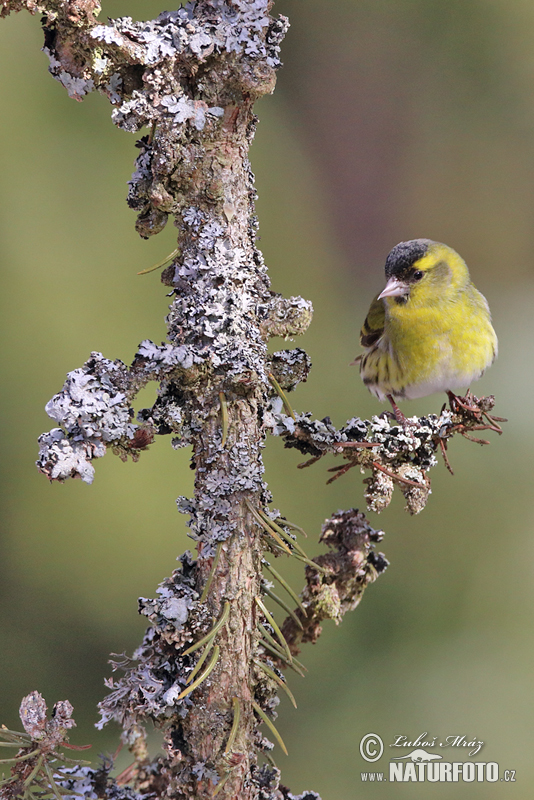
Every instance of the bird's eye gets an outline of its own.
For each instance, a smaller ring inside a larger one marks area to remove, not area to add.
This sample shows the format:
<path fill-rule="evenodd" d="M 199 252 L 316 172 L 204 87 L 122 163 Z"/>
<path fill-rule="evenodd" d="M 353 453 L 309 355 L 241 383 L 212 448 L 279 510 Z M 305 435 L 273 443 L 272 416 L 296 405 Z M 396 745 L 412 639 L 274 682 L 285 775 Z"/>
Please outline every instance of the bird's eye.
<path fill-rule="evenodd" d="M 424 274 L 423 271 L 419 270 L 416 270 L 413 274 L 413 279 L 417 281 L 421 280 Z"/>

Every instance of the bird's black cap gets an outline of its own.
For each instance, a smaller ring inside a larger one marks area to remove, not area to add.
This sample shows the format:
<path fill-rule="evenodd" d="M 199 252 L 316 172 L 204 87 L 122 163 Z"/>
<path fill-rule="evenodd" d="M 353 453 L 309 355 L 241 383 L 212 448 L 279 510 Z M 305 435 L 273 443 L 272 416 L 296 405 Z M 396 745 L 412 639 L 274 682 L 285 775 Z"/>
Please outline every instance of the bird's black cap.
<path fill-rule="evenodd" d="M 390 252 L 387 257 L 385 265 L 385 274 L 387 279 L 393 277 L 402 278 L 414 263 L 426 254 L 429 246 L 434 243 L 431 239 L 416 239 L 397 244 Z"/>

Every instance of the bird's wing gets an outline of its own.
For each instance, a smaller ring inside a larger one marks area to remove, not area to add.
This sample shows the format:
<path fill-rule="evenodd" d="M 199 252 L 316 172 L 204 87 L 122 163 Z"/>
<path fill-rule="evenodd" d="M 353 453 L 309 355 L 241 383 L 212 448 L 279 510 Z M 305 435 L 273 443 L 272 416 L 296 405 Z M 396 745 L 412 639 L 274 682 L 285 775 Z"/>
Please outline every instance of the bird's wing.
<path fill-rule="evenodd" d="M 372 302 L 368 313 L 362 328 L 360 338 L 360 342 L 362 346 L 368 348 L 375 344 L 383 334 L 385 322 L 385 310 L 383 302 L 377 296 Z"/>

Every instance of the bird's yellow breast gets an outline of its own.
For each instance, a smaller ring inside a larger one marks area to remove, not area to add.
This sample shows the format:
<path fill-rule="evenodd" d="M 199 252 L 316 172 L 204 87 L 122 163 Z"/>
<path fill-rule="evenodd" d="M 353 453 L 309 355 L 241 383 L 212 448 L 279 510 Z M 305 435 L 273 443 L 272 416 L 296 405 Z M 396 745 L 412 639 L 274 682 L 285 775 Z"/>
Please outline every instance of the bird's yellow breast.
<path fill-rule="evenodd" d="M 364 354 L 361 367 L 362 377 L 371 390 L 381 397 L 390 394 L 396 397 L 416 398 L 438 391 L 467 386 L 479 377 L 495 358 L 497 347 L 497 340 L 491 323 L 487 302 L 471 283 L 448 297 L 441 295 L 434 302 L 416 303 L 401 303 L 395 297 L 385 298 L 385 315 L 384 332 L 379 341 Z"/>

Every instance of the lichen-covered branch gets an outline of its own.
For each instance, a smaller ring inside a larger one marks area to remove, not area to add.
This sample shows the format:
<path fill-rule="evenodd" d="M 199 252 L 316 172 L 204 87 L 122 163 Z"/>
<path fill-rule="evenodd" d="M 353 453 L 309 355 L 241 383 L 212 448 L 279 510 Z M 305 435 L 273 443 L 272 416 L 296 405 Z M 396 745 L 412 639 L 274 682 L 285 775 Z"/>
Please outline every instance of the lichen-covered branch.
<path fill-rule="evenodd" d="M 269 0 L 198 0 L 147 23 L 124 18 L 97 25 L 97 5 L 54 0 L 38 3 L 3 3 L 3 14 L 25 8 L 44 15 L 45 43 L 52 73 L 76 100 L 96 87 L 114 104 L 113 121 L 128 132 L 149 126 L 150 134 L 142 138 L 127 202 L 138 211 L 137 231 L 145 237 L 160 231 L 171 213 L 178 229 L 178 251 L 161 278 L 173 295 L 168 318 L 168 344 L 142 343 L 130 367 L 95 352 L 82 368 L 70 373 L 63 389 L 46 408 L 59 427 L 42 436 L 38 466 L 51 480 L 78 477 L 91 482 L 94 461 L 110 448 L 123 457 L 139 455 L 156 434 L 172 433 L 174 447 L 193 446 L 195 497 L 178 499 L 179 510 L 189 515 L 190 536 L 197 542 L 198 558 L 182 557 L 182 568 L 160 586 L 158 599 L 142 601 L 141 610 L 152 624 L 134 658 L 115 661 L 125 676 L 109 682 L 110 694 L 101 704 L 103 720 L 117 719 L 137 761 L 131 777 L 140 789 L 179 798 L 209 798 L 218 786 L 218 797 L 280 797 L 276 771 L 257 768 L 257 752 L 271 745 L 260 735 L 257 712 L 274 714 L 277 687 L 260 678 L 255 663 L 264 532 L 249 509 L 268 504 L 271 499 L 262 477 L 263 411 L 271 391 L 267 338 L 300 334 L 311 321 L 311 304 L 299 298 L 284 299 L 272 293 L 261 254 L 256 247 L 255 192 L 247 154 L 256 122 L 252 109 L 255 99 L 273 90 L 280 43 L 288 21 L 271 17 Z M 150 766 L 146 761 L 143 726 L 150 721 L 164 730 L 166 755 Z M 158 400 L 135 419 L 131 405 L 136 393 L 149 380 L 159 381 Z M 239 726 L 233 727 L 234 699 L 240 703 Z M 208 579 L 211 586 L 204 603 L 199 600 Z M 226 748 L 232 730 L 232 751 Z"/>
<path fill-rule="evenodd" d="M 406 499 L 406 510 L 412 514 L 419 513 L 425 506 L 431 493 L 429 469 L 437 464 L 436 451 L 441 453 L 448 468 L 452 472 L 447 455 L 447 443 L 457 433 L 481 445 L 490 442 L 471 436 L 474 432 L 490 430 L 498 433 L 502 432 L 498 423 L 506 420 L 491 415 L 495 401 L 493 396 L 478 398 L 468 393 L 467 398 L 456 398 L 450 409 L 443 408 L 439 415 L 430 414 L 421 418 L 411 417 L 404 426 L 399 424 L 391 413 L 387 412 L 368 420 L 353 418 L 337 430 L 328 417 L 321 420 L 313 420 L 310 413 L 288 415 L 283 412 L 283 400 L 279 397 L 272 397 L 267 422 L 273 434 L 282 436 L 286 448 L 295 448 L 311 458 L 298 466 L 307 467 L 328 454 L 341 455 L 345 463 L 328 470 L 334 473 L 329 482 L 333 481 L 354 467 L 371 472 L 371 476 L 365 480 L 367 487 L 365 494 L 368 509 L 378 513 L 389 505 L 396 484 Z M 285 362 L 280 370 L 280 380 L 282 388 L 293 389 L 291 371 Z M 460 405 L 461 400 L 467 400 L 466 404 Z M 300 365 L 295 374 L 302 370 Z"/>
<path fill-rule="evenodd" d="M 298 624 L 292 615 L 285 620 L 281 630 L 294 656 L 299 654 L 301 643 L 316 642 L 322 630 L 320 624 L 323 620 L 330 619 L 339 624 L 346 613 L 355 609 L 359 603 L 366 587 L 376 579 L 389 565 L 382 553 L 376 553 L 374 545 L 382 540 L 384 532 L 372 528 L 365 516 L 355 508 L 347 511 L 339 511 L 323 523 L 320 541 L 328 546 L 331 552 L 317 557 L 313 560 L 323 571 L 314 570 L 310 565 L 306 569 L 306 585 L 301 594 L 302 608 L 297 608 L 294 612 L 301 624 Z"/>

